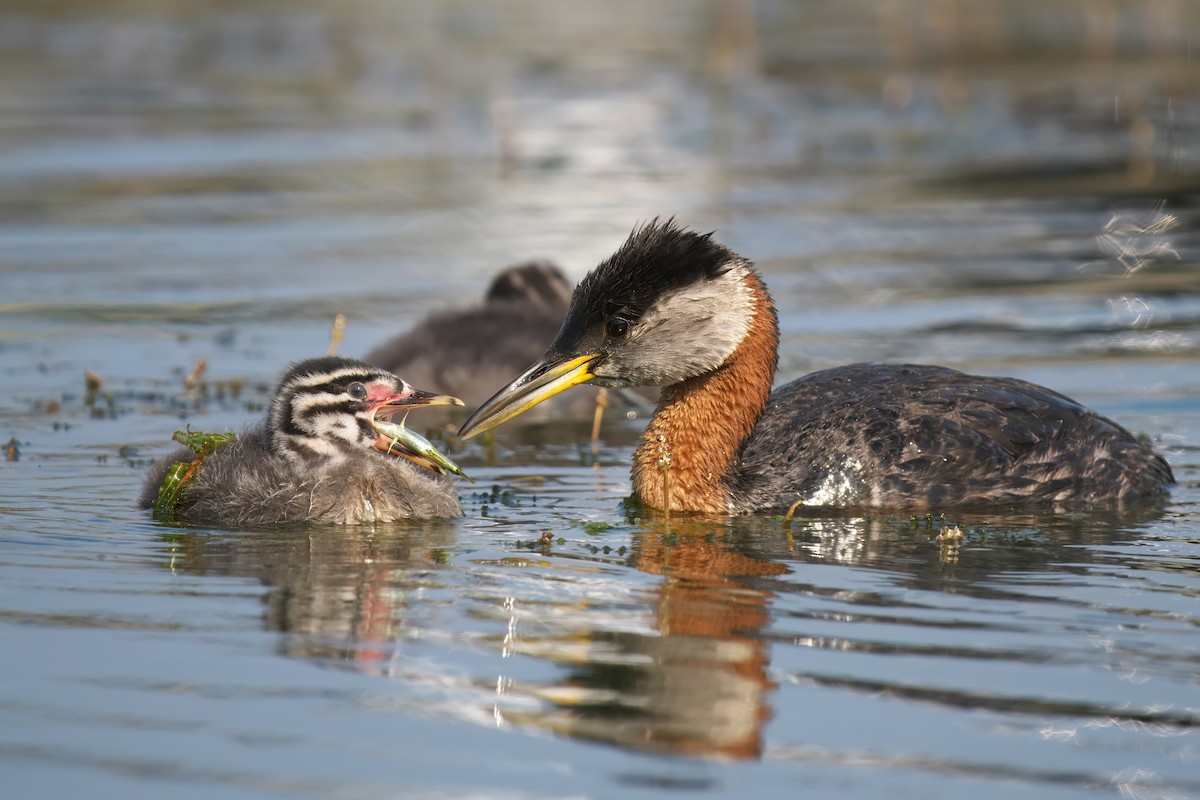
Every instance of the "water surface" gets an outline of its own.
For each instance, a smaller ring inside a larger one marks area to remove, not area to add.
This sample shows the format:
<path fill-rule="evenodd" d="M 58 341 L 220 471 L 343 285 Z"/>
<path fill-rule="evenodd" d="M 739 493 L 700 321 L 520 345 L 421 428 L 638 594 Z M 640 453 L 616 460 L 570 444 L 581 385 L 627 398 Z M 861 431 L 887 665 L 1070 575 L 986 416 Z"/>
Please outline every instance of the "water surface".
<path fill-rule="evenodd" d="M 1188 3 L 895 3 L 611 3 L 593 11 L 533 0 L 499 3 L 255 3 L 220 8 L 186 2 L 9 4 L 0 14 L 0 426 L 9 459 L 0 466 L 0 773 L 12 797 L 662 798 L 667 797 L 1084 797 L 1180 798 L 1199 795 L 1200 584 L 1200 69 L 1194 59 L 1200 18 Z M 234 430 L 259 418 L 281 366 L 325 351 L 334 314 L 349 318 L 341 352 L 357 356 L 436 309 L 472 302 L 497 268 L 527 258 L 553 258 L 575 279 L 616 248 L 637 222 L 673 214 L 757 262 L 780 309 L 780 380 L 855 359 L 930 362 L 1048 384 L 1151 438 L 1180 481 L 1167 501 L 1125 510 L 805 518 L 667 519 L 627 506 L 629 455 L 641 421 L 610 414 L 594 454 L 583 423 L 501 428 L 493 446 L 449 444 L 478 483 L 461 485 L 465 519 L 346 529 L 218 530 L 162 527 L 134 506 L 143 473 L 178 428 Z"/>

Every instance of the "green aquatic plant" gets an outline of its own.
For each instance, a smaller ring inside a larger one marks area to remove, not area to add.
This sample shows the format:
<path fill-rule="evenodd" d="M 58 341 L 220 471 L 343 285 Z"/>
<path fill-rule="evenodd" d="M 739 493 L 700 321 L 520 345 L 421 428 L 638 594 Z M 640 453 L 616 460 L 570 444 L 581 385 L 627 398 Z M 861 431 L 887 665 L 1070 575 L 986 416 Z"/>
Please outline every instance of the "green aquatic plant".
<path fill-rule="evenodd" d="M 657 450 L 658 458 L 656 463 L 662 474 L 662 493 L 665 500 L 665 507 L 668 511 L 671 507 L 671 496 L 670 473 L 672 465 L 672 455 L 665 435 L 659 434 L 657 438 Z"/>
<path fill-rule="evenodd" d="M 157 519 L 169 522 L 174 520 L 176 509 L 183 491 L 187 484 L 199 474 L 204 459 L 221 446 L 236 441 L 237 436 L 233 433 L 214 433 L 194 432 L 189 429 L 182 431 L 177 431 L 172 435 L 173 440 L 191 449 L 197 455 L 189 462 L 177 461 L 168 469 L 153 505 L 153 513 Z"/>

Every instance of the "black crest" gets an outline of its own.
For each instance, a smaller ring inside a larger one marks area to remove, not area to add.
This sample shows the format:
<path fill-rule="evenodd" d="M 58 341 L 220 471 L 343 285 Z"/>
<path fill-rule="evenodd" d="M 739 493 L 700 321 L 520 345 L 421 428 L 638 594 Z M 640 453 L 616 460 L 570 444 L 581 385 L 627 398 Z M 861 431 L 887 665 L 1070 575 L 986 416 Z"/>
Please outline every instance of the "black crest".
<path fill-rule="evenodd" d="M 582 321 L 617 315 L 635 321 L 662 295 L 704 280 L 711 280 L 727 271 L 732 261 L 738 258 L 732 251 L 712 240 L 712 233 L 703 234 L 680 227 L 672 218 L 660 223 L 658 218 L 635 230 L 618 250 L 589 273 L 576 287 L 572 300 L 570 315 Z"/>

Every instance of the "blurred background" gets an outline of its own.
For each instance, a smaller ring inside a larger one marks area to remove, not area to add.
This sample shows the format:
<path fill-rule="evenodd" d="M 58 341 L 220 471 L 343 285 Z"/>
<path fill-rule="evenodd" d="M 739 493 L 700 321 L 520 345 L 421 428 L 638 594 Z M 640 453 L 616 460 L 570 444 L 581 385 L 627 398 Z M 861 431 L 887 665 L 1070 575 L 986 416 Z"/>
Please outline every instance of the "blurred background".
<path fill-rule="evenodd" d="M 1200 10 L 1181 0 L 1057 2 L 910 0 L 887 2 L 623 2 L 564 10 L 551 3 L 381 2 L 10 2 L 0 11 L 0 194 L 7 322 L 52 338 L 63 313 L 76 325 L 107 314 L 97 333 L 155 339 L 184 330 L 210 340 L 192 353 L 142 343 L 132 362 L 155 370 L 208 353 L 213 370 L 273 375 L 278 363 L 322 348 L 326 321 L 339 311 L 351 317 L 346 351 L 358 354 L 429 309 L 472 301 L 498 267 L 532 256 L 553 259 L 575 279 L 614 249 L 637 222 L 664 214 L 706 230 L 761 265 L 785 313 L 784 375 L 861 357 L 969 361 L 996 356 L 996 336 L 1021 327 L 1023 352 L 1071 326 L 1108 330 L 1074 339 L 1069 349 L 1196 351 L 1194 338 L 1170 332 L 1171 297 L 1194 287 L 1195 230 L 1195 192 L 1200 160 L 1196 62 L 1191 53 Z M 252 341 L 264 349 L 249 364 Z"/>
<path fill-rule="evenodd" d="M 678 797 L 907 796 L 1180 797 L 1197 796 L 1196 627 L 1200 525 L 1200 4 L 1186 0 L 612 0 L 602 3 L 345 0 L 3 0 L 0 7 L 0 488 L 0 774 L 13 797 Z M 636 224 L 666 215 L 706 232 L 758 264 L 780 310 L 780 380 L 857 359 L 930 362 L 1048 384 L 1152 438 L 1180 480 L 1166 505 L 1119 514 L 993 514 L 960 519 L 967 538 L 946 544 L 940 519 L 731 520 L 692 525 L 642 519 L 624 506 L 631 444 L 646 415 L 609 414 L 594 454 L 581 426 L 506 425 L 491 448 L 441 439 L 479 483 L 462 485 L 466 519 L 377 530 L 223 531 L 163 528 L 133 506 L 144 472 L 178 428 L 236 430 L 258 418 L 284 363 L 326 352 L 335 315 L 347 318 L 341 353 L 360 356 L 435 311 L 477 304 L 497 270 L 526 258 L 551 259 L 574 281 L 618 247 Z"/>

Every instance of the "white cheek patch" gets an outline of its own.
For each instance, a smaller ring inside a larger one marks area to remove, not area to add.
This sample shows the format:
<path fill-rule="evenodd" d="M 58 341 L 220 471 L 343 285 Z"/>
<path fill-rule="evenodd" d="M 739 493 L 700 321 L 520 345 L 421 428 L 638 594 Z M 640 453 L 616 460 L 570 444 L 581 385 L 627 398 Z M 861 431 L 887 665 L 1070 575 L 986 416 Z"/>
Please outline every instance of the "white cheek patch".
<path fill-rule="evenodd" d="M 339 439 L 355 445 L 362 436 L 362 432 L 357 423 L 357 417 L 342 413 L 316 416 L 316 427 L 319 435 L 326 439 Z"/>
<path fill-rule="evenodd" d="M 284 428 L 284 421 L 290 418 L 300 428 L 311 432 L 315 430 L 314 423 L 307 413 L 316 408 L 334 405 L 345 398 L 340 394 L 335 395 L 327 392 L 306 394 L 285 393 L 281 391 L 274 400 L 270 414 L 271 425 L 276 431 Z"/>
<path fill-rule="evenodd" d="M 314 393 L 297 396 L 292 400 L 292 416 L 298 420 L 306 417 L 309 411 L 315 408 L 334 406 L 346 398 L 341 394 L 321 393 Z"/>
<path fill-rule="evenodd" d="M 324 439 L 320 439 L 307 436 L 286 436 L 283 451 L 286 456 L 292 459 L 302 461 L 315 455 L 334 461 L 343 459 L 345 455 L 334 443 Z"/>
<path fill-rule="evenodd" d="M 273 410 L 273 414 L 289 414 L 295 425 L 306 433 L 307 449 L 325 454 L 337 451 L 331 442 L 335 439 L 357 445 L 362 436 L 357 416 L 347 414 L 337 407 L 346 400 L 345 395 L 324 392 L 293 396 L 290 408 L 281 406 Z M 277 430 L 282 426 L 276 425 Z"/>
<path fill-rule="evenodd" d="M 739 264 L 715 279 L 702 281 L 665 296 L 652 306 L 631 329 L 627 341 L 621 348 L 621 372 L 635 382 L 650 385 L 668 385 L 718 368 L 731 356 L 749 332 L 755 310 L 753 294 L 745 282 L 746 266 Z"/>
<path fill-rule="evenodd" d="M 291 453 L 309 456 L 316 455 L 335 461 L 345 458 L 347 449 L 344 445 L 350 445 L 350 449 L 368 447 L 368 442 L 363 439 L 363 433 L 358 424 L 358 417 L 341 413 L 328 413 L 314 415 L 306 426 L 309 432 L 304 435 L 286 435 L 286 450 Z"/>

